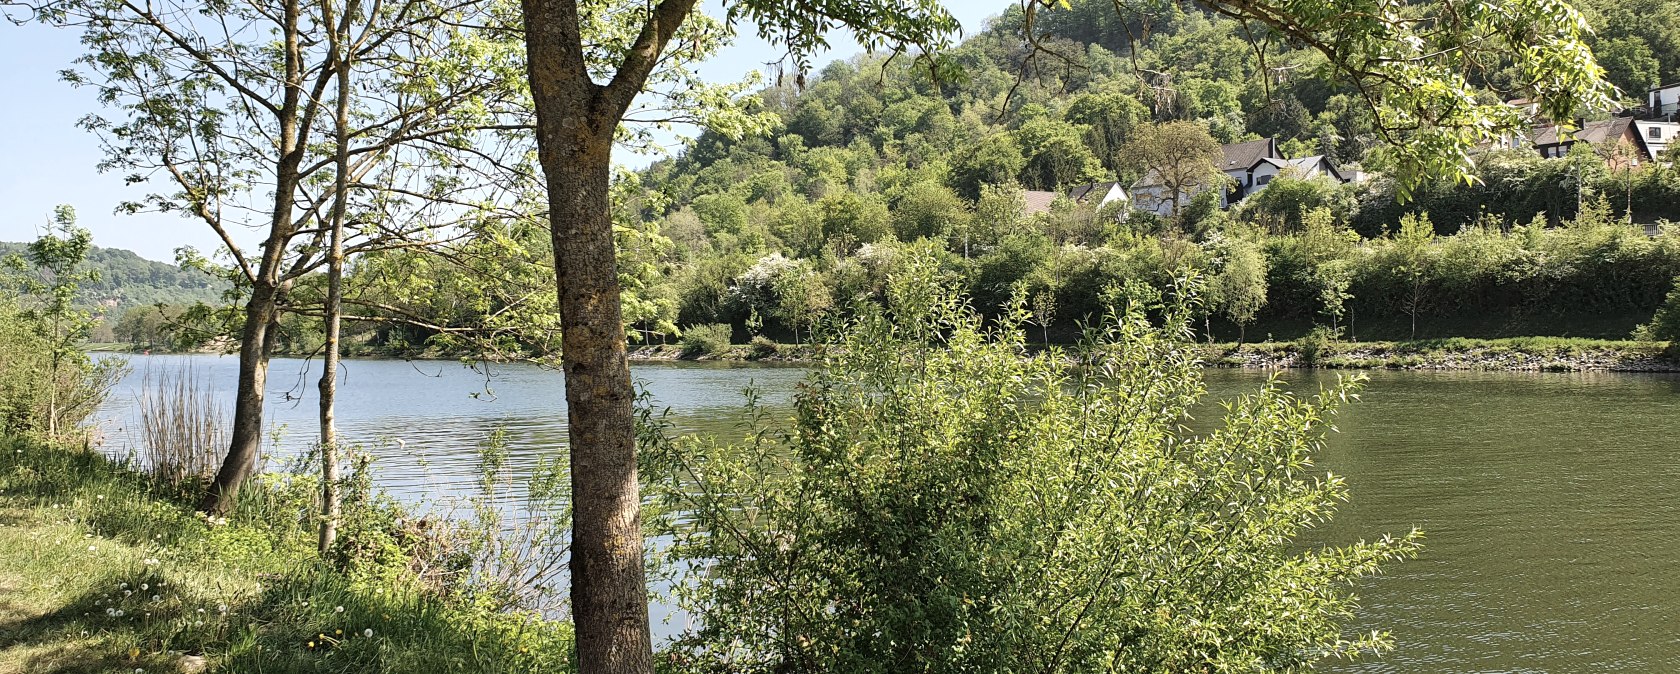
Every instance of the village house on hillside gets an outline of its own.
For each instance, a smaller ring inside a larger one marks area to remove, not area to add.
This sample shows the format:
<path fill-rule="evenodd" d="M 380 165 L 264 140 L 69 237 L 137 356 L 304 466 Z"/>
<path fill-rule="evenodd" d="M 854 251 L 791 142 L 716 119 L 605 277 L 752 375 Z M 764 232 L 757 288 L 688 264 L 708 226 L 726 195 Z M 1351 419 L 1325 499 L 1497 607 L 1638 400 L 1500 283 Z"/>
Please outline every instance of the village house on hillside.
<path fill-rule="evenodd" d="M 1090 205 L 1100 209 L 1116 202 L 1128 202 L 1129 197 L 1125 189 L 1117 182 L 1104 182 L 1071 187 L 1064 193 L 1035 190 L 1029 190 L 1024 193 L 1025 206 L 1024 213 L 1030 215 L 1049 212 L 1056 199 L 1065 197 L 1080 205 Z"/>
<path fill-rule="evenodd" d="M 1536 128 L 1530 139 L 1531 147 L 1544 158 L 1566 157 L 1571 146 L 1580 143 L 1597 148 L 1604 148 L 1617 143 L 1625 143 L 1632 151 L 1624 158 L 1610 157 L 1613 166 L 1634 166 L 1659 159 L 1680 133 L 1680 82 L 1651 89 L 1645 106 L 1622 111 L 1611 119 L 1579 123 L 1579 130 L 1570 133 L 1550 124 Z M 1519 142 L 1504 145 L 1520 147 Z"/>
<path fill-rule="evenodd" d="M 1284 174 L 1307 179 L 1326 176 L 1343 183 L 1350 181 L 1351 176 L 1336 167 L 1325 157 L 1318 155 L 1293 159 L 1282 157 L 1275 139 L 1267 138 L 1222 146 L 1219 168 L 1228 179 L 1222 192 L 1220 206 L 1228 209 L 1248 196 L 1262 190 L 1276 177 Z M 1130 189 L 1135 207 L 1165 216 L 1173 212 L 1172 197 L 1157 175 L 1151 172 Z M 1180 209 L 1184 207 L 1194 195 L 1215 186 L 1209 185 L 1178 196 Z"/>

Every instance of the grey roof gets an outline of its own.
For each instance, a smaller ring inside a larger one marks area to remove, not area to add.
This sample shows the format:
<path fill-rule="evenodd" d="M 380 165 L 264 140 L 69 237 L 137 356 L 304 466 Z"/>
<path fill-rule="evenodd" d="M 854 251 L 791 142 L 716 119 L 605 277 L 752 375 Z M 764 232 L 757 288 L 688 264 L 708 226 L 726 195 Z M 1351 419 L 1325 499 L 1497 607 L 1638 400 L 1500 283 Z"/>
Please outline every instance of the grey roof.
<path fill-rule="evenodd" d="M 1629 117 L 1619 117 L 1606 120 L 1588 122 L 1573 134 L 1573 138 L 1561 138 L 1558 126 L 1548 126 L 1535 132 L 1534 142 L 1536 146 L 1556 145 L 1562 142 L 1578 141 L 1593 144 L 1603 143 L 1608 139 L 1618 139 L 1626 136 L 1634 120 Z"/>
<path fill-rule="evenodd" d="M 1276 145 L 1275 139 L 1267 138 L 1222 146 L 1223 162 L 1220 168 L 1224 171 L 1238 170 L 1250 168 L 1263 158 L 1280 157 Z"/>
<path fill-rule="evenodd" d="M 1103 197 L 1117 182 L 1107 182 L 1076 186 L 1068 190 L 1068 196 L 1075 201 L 1083 204 L 1087 198 L 1092 196 Z"/>
<path fill-rule="evenodd" d="M 1052 203 L 1061 195 L 1056 192 L 1032 190 L 1025 190 L 1024 195 L 1025 207 L 1023 215 L 1032 215 L 1049 211 Z"/>

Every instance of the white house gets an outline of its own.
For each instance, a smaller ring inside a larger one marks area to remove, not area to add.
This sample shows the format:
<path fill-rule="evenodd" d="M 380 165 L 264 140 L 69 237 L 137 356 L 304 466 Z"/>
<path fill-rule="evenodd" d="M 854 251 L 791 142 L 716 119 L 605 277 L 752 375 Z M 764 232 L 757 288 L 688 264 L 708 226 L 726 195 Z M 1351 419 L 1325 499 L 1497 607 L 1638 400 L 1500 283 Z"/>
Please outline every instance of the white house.
<path fill-rule="evenodd" d="M 1654 88 L 1649 91 L 1647 104 L 1649 108 L 1650 119 L 1673 122 L 1680 122 L 1680 81 Z"/>
<path fill-rule="evenodd" d="M 1245 193 L 1252 194 L 1261 190 L 1274 178 L 1287 173 L 1292 177 L 1306 179 L 1327 176 L 1339 182 L 1348 182 L 1349 178 L 1345 176 L 1322 154 L 1297 159 L 1261 158 L 1247 173 L 1253 177 L 1253 184 Z"/>
<path fill-rule="evenodd" d="M 1680 122 L 1644 121 L 1635 121 L 1634 124 L 1637 135 L 1643 142 L 1645 148 L 1652 160 L 1659 158 L 1680 135 Z"/>
<path fill-rule="evenodd" d="M 1067 196 L 1077 203 L 1084 205 L 1091 205 L 1100 208 L 1115 202 L 1121 202 L 1130 201 L 1127 193 L 1118 182 L 1104 182 L 1073 187 L 1068 190 Z"/>

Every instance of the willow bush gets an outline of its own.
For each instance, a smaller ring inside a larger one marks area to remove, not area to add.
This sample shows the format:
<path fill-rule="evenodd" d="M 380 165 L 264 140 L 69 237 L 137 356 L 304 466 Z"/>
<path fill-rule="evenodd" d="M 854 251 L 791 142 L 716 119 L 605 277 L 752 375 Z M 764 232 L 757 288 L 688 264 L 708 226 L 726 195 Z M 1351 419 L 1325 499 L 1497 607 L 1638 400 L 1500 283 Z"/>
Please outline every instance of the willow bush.
<path fill-rule="evenodd" d="M 1296 540 L 1302 531 L 1324 523 L 1347 495 L 1343 481 L 1313 465 L 1328 417 L 1358 391 L 1355 381 L 1302 398 L 1269 384 L 1230 403 L 1218 429 L 1197 435 L 1183 426 L 1205 392 L 1189 339 L 1191 306 L 1168 308 L 1164 328 L 1153 327 L 1140 308 L 1125 309 L 1070 350 L 1026 351 L 1022 308 L 991 325 L 952 293 L 932 260 L 917 256 L 890 281 L 886 309 L 863 307 L 798 394 L 791 428 L 775 428 L 762 408 L 751 414 L 744 441 L 729 445 L 701 439 L 670 440 L 655 426 L 643 437 L 657 493 L 678 517 L 663 522 L 675 599 L 695 619 L 670 644 L 663 662 L 675 672 L 894 672 L 1291 671 L 1328 657 L 1375 653 L 1390 647 L 1384 632 L 1351 634 L 1344 625 L 1356 603 L 1350 581 L 1418 551 L 1420 533 L 1339 547 L 1310 547 Z"/>

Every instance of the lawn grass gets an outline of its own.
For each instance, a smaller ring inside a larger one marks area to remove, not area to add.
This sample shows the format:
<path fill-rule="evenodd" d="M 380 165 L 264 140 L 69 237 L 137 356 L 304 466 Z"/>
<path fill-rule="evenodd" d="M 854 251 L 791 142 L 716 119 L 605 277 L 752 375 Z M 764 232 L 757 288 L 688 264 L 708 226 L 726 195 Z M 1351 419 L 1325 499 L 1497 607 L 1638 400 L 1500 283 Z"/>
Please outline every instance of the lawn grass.
<path fill-rule="evenodd" d="M 272 477 L 245 491 L 239 507 L 224 521 L 209 521 L 136 474 L 96 454 L 15 438 L 0 438 L 0 674 L 215 671 L 278 674 L 297 672 L 544 672 L 572 670 L 570 624 L 527 614 L 495 611 L 475 593 L 424 581 L 385 549 L 340 569 L 322 562 L 316 551 L 308 517 L 294 512 L 304 487 Z"/>

